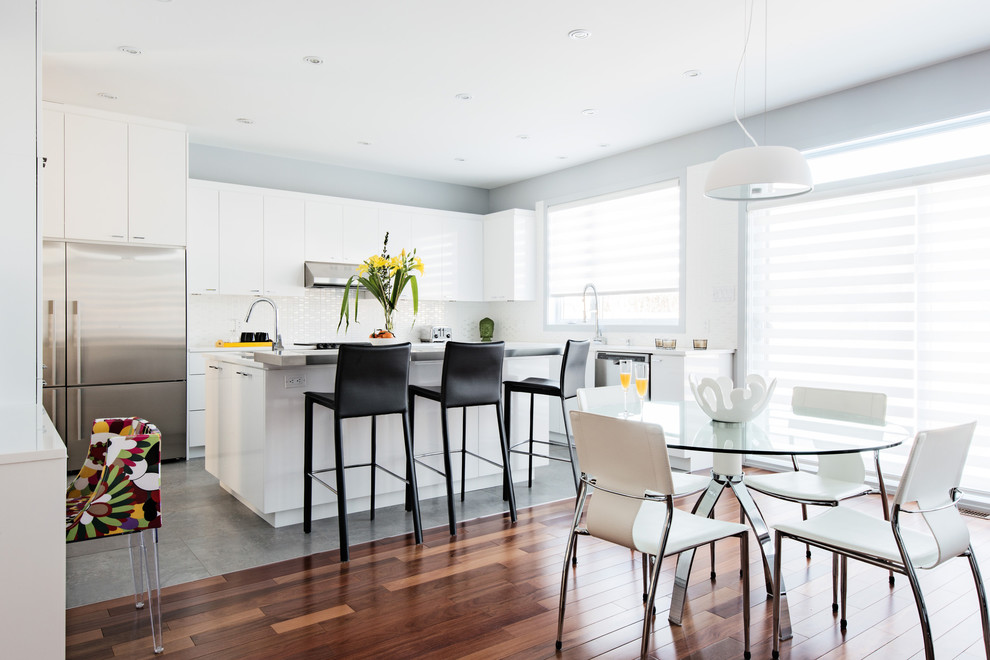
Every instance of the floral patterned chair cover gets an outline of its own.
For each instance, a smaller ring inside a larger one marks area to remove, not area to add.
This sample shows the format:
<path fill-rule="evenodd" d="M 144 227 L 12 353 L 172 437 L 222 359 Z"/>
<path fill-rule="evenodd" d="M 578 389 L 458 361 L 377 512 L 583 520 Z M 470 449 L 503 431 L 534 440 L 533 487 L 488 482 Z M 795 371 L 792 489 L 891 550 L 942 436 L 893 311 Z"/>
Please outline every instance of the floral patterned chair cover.
<path fill-rule="evenodd" d="M 74 542 L 138 532 L 131 539 L 130 547 L 132 568 L 135 580 L 135 602 L 138 609 L 144 606 L 144 578 L 147 578 L 154 649 L 156 653 L 162 652 L 160 599 L 157 543 L 157 529 L 161 527 L 160 468 L 161 433 L 154 424 L 139 418 L 95 419 L 87 457 L 81 470 L 68 486 L 66 496 L 66 542 Z M 152 533 L 154 572 L 149 564 L 144 532 Z"/>

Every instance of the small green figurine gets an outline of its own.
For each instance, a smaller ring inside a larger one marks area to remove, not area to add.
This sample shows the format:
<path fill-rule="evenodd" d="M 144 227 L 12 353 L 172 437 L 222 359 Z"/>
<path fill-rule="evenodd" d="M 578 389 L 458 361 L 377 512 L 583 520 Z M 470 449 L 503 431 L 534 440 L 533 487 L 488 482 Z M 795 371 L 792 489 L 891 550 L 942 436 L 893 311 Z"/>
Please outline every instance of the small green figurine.
<path fill-rule="evenodd" d="M 492 319 L 485 317 L 479 323 L 479 328 L 481 340 L 483 342 L 488 342 L 492 341 L 494 330 L 494 322 Z"/>

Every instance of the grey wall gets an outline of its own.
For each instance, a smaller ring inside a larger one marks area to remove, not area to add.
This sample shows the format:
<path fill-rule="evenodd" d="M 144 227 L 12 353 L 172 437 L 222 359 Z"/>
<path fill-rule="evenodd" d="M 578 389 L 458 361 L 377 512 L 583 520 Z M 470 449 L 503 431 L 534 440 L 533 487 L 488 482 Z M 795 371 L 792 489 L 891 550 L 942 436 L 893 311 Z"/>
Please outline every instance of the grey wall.
<path fill-rule="evenodd" d="M 809 149 L 990 110 L 990 49 L 968 56 L 776 110 L 767 116 L 767 144 L 784 144 L 801 149 Z M 683 175 L 686 166 L 713 160 L 724 151 L 749 145 L 735 123 L 728 124 L 492 190 L 490 196 L 490 212 L 513 208 L 534 208 L 537 200 L 551 201 L 600 192 Z M 758 140 L 762 134 L 763 117 L 749 124 Z"/>
<path fill-rule="evenodd" d="M 196 144 L 189 144 L 189 174 L 191 178 L 372 201 L 444 210 L 483 214 L 488 212 L 488 191 L 484 189 L 340 167 L 326 164 Z"/>

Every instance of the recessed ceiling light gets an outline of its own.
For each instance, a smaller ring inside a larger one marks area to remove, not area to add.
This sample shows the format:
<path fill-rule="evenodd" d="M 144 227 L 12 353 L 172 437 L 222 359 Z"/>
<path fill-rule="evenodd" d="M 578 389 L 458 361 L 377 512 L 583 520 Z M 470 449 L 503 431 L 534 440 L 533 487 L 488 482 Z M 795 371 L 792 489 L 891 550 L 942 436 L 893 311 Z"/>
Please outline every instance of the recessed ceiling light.
<path fill-rule="evenodd" d="M 249 125 L 254 123 L 254 120 L 249 118 L 244 117 L 240 117 L 235 120 L 236 122 Z"/>
<path fill-rule="evenodd" d="M 371 146 L 372 144 L 372 142 L 366 141 L 357 141 L 357 144 L 363 146 Z"/>
<path fill-rule="evenodd" d="M 522 140 L 528 140 L 530 136 L 526 134 L 520 134 L 516 136 L 517 139 Z"/>
<path fill-rule="evenodd" d="M 306 56 L 302 59 L 306 62 L 315 65 L 319 65 L 323 63 L 323 59 L 318 56 L 310 55 L 311 56 Z"/>
<path fill-rule="evenodd" d="M 575 29 L 568 32 L 568 37 L 574 40 L 583 40 L 589 38 L 591 35 L 590 31 L 583 29 Z"/>
<path fill-rule="evenodd" d="M 601 148 L 607 148 L 611 146 L 609 143 L 602 143 L 598 145 Z"/>
<path fill-rule="evenodd" d="M 597 109 L 592 108 L 588 108 L 581 111 L 582 114 L 586 116 L 594 116 L 598 114 L 598 113 Z"/>
<path fill-rule="evenodd" d="M 695 78 L 700 76 L 701 74 L 700 70 L 694 69 L 690 69 L 685 71 L 681 74 L 685 77 L 690 78 Z"/>
<path fill-rule="evenodd" d="M 141 50 L 137 48 L 129 46 L 121 46 L 117 48 L 121 52 L 132 55 L 137 55 L 141 54 Z"/>
<path fill-rule="evenodd" d="M 465 162 L 465 159 L 460 157 L 455 157 L 454 160 L 458 162 Z"/>
<path fill-rule="evenodd" d="M 472 99 L 472 95 L 471 95 L 467 93 L 460 93 L 455 95 L 456 99 L 464 101 L 468 101 Z"/>
<path fill-rule="evenodd" d="M 568 156 L 564 155 L 559 155 L 561 156 L 557 156 L 557 159 L 563 160 L 568 159 Z"/>
<path fill-rule="evenodd" d="M 102 98 L 110 100 L 117 100 L 118 98 L 117 96 L 107 92 L 99 92 L 97 95 Z"/>

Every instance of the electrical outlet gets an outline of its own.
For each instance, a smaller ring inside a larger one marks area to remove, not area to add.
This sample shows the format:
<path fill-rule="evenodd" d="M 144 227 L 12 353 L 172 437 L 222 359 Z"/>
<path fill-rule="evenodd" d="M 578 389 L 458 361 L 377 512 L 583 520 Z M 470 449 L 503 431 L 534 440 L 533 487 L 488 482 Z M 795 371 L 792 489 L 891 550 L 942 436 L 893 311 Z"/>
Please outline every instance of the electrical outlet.
<path fill-rule="evenodd" d="M 301 387 L 306 385 L 306 376 L 303 374 L 293 376 L 287 375 L 285 377 L 285 388 Z"/>

